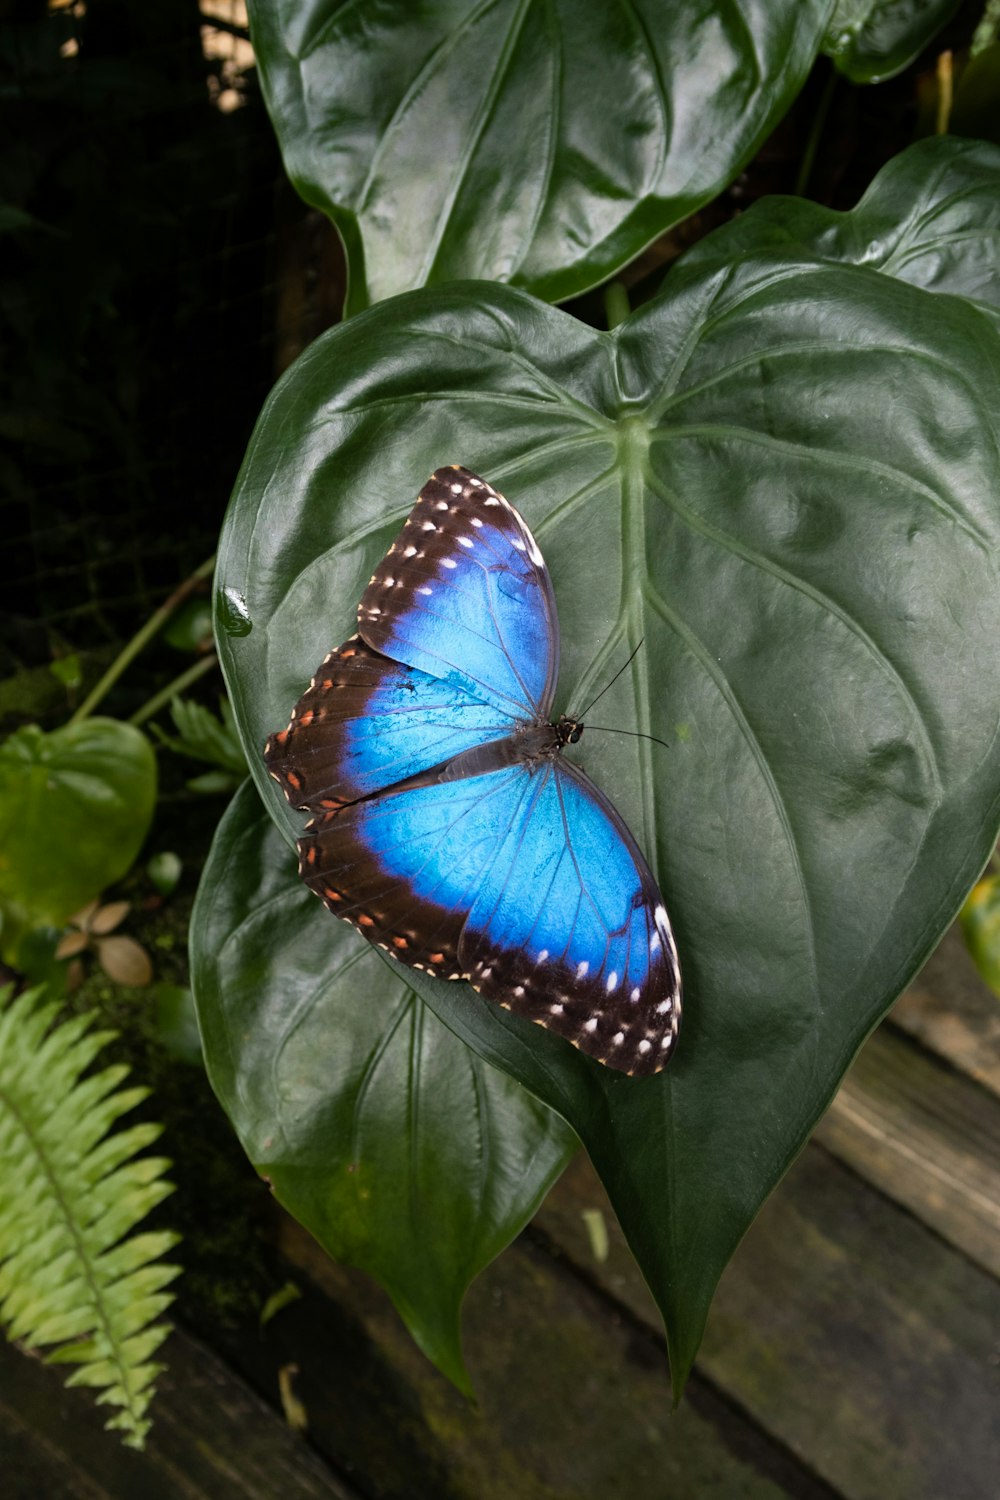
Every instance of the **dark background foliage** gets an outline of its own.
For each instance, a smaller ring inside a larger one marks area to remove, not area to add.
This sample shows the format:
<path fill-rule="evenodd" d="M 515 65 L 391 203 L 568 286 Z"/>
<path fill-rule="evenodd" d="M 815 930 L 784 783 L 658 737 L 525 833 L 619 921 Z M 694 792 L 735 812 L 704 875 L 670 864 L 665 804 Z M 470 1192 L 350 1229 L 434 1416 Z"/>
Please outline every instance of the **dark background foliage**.
<path fill-rule="evenodd" d="M 235 73 L 225 54 L 241 25 L 202 15 L 195 0 L 161 0 L 143 6 L 112 0 L 48 9 L 44 0 L 23 0 L 6 8 L 0 39 L 4 147 L 0 165 L 0 728 L 63 710 L 61 690 L 47 669 L 52 657 L 83 651 L 89 674 L 172 587 L 212 550 L 228 495 L 254 421 L 277 372 L 335 317 L 342 278 L 334 231 L 300 203 L 287 183 L 252 68 Z M 626 273 L 634 304 L 656 289 L 670 260 L 710 229 L 766 194 L 801 190 L 832 207 L 850 208 L 881 166 L 914 138 L 920 122 L 919 74 L 910 70 L 875 89 L 852 86 L 822 57 L 793 108 L 755 159 L 725 193 L 650 249 Z M 932 50 L 968 36 L 981 7 L 964 6 Z M 578 316 L 603 327 L 601 294 L 593 292 L 570 307 Z M 813 157 L 809 133 L 821 109 L 826 120 Z M 143 682 L 133 676 L 122 691 L 141 701 Z"/>

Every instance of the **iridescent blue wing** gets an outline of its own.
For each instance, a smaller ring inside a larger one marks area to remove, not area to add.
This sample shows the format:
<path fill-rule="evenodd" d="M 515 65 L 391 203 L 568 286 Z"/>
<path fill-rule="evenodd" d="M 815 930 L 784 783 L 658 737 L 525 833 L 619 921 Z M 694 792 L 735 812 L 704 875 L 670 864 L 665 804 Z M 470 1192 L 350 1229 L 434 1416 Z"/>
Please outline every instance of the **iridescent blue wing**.
<path fill-rule="evenodd" d="M 326 811 L 313 821 L 300 844 L 302 874 L 332 908 L 399 960 L 446 979 L 468 978 L 481 993 L 508 1009 L 541 1024 L 612 1067 L 637 1075 L 658 1071 L 669 1058 L 680 1018 L 680 989 L 676 955 L 666 915 L 652 875 L 616 811 L 578 769 L 560 761 L 503 765 L 498 751 L 498 768 L 486 774 L 448 781 L 446 769 L 423 785 Z"/>
<path fill-rule="evenodd" d="M 467 469 L 456 466 L 437 470 L 422 490 L 414 508 L 362 597 L 358 610 L 358 629 L 365 642 L 384 654 L 452 685 L 516 718 L 548 718 L 558 672 L 559 642 L 556 606 L 549 576 L 540 552 L 525 522 L 503 496 Z"/>
<path fill-rule="evenodd" d="M 355 635 L 325 658 L 304 695 L 294 707 L 288 727 L 270 737 L 264 751 L 267 767 L 294 806 L 317 813 L 373 794 L 473 747 L 510 734 L 514 720 L 491 706 L 471 698 L 463 689 L 380 655 Z"/>

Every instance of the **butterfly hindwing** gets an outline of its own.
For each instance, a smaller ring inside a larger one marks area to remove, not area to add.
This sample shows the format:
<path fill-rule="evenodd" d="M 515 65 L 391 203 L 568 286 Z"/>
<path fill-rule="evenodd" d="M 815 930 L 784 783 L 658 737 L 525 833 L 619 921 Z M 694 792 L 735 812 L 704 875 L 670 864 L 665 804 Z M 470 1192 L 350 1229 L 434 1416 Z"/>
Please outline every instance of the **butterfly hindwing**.
<path fill-rule="evenodd" d="M 437 470 L 422 490 L 414 508 L 362 597 L 358 610 L 358 628 L 362 638 L 378 651 L 456 686 L 507 713 L 529 719 L 548 716 L 556 683 L 559 649 L 556 607 L 548 572 L 534 538 L 514 507 L 498 492 L 466 469 L 456 466 Z"/>
<path fill-rule="evenodd" d="M 299 844 L 301 875 L 335 913 L 351 922 L 370 940 L 402 962 L 443 978 L 464 978 L 457 953 L 470 904 L 497 850 L 498 833 L 516 813 L 531 780 L 522 766 L 455 781 L 443 781 L 364 800 L 342 809 L 325 811 L 310 824 Z"/>
<path fill-rule="evenodd" d="M 640 1074 L 658 1071 L 670 1054 L 679 1019 L 679 982 L 670 929 L 650 872 L 617 814 L 582 772 L 556 761 L 532 770 L 519 764 L 457 781 L 442 780 L 324 813 L 300 842 L 303 877 L 335 911 L 400 960 L 443 978 L 467 977 L 485 996 L 567 1038 L 581 1049 L 623 1071 Z"/>
<path fill-rule="evenodd" d="M 599 1060 L 632 1074 L 655 1073 L 667 1062 L 676 1039 L 680 1016 L 680 972 L 669 922 L 651 872 L 616 810 L 582 771 L 559 757 L 532 775 L 531 795 L 508 828 L 503 843 L 481 883 L 459 946 L 459 955 L 473 985 L 486 996 L 556 1032 Z"/>

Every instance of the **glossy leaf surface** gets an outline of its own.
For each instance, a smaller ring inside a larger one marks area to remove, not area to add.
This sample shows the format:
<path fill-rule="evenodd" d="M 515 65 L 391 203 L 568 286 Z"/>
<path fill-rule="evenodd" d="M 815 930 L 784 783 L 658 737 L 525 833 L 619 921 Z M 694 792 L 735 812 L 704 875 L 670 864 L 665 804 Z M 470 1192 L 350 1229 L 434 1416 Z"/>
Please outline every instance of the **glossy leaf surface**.
<path fill-rule="evenodd" d="M 294 858 L 248 782 L 236 795 L 217 832 L 192 922 L 191 945 L 196 999 L 209 1076 L 255 1167 L 269 1180 L 276 1195 L 336 1259 L 365 1268 L 386 1287 L 421 1347 L 458 1385 L 468 1388 L 459 1344 L 459 1308 L 468 1284 L 523 1226 L 576 1148 L 576 1139 L 560 1118 L 465 1046 L 385 963 L 344 924 L 335 922 L 296 878 Z"/>
<path fill-rule="evenodd" d="M 1000 147 L 985 142 L 936 137 L 918 142 L 894 158 L 876 177 L 855 210 L 840 213 L 801 198 L 772 196 L 761 200 L 732 223 L 701 241 L 685 258 L 685 265 L 724 268 L 737 256 L 767 253 L 799 258 L 805 255 L 820 260 L 874 269 L 916 287 L 975 299 L 1000 308 Z"/>
<path fill-rule="evenodd" d="M 837 265 L 806 251 L 749 253 L 735 225 L 733 254 L 678 264 L 661 294 L 611 334 L 600 334 L 514 290 L 476 285 L 408 296 L 356 318 L 314 345 L 277 388 L 257 428 L 225 527 L 217 578 L 220 649 L 255 778 L 290 841 L 300 821 L 266 778 L 258 747 L 287 714 L 323 655 L 354 628 L 356 602 L 431 469 L 460 461 L 496 483 L 524 511 L 551 568 L 562 626 L 562 674 L 556 709 L 588 702 L 642 636 L 646 644 L 594 720 L 660 735 L 670 749 L 589 729 L 576 757 L 617 804 L 655 868 L 672 917 L 686 983 L 685 1021 L 676 1058 L 660 1077 L 636 1082 L 590 1062 L 558 1040 L 491 1007 L 463 985 L 413 981 L 447 1024 L 566 1117 L 587 1145 L 665 1317 L 676 1385 L 683 1386 L 720 1271 L 763 1200 L 802 1145 L 860 1043 L 935 944 L 989 854 L 1000 813 L 999 417 L 986 393 L 1000 380 L 1000 346 L 991 312 L 956 296 L 938 296 L 865 265 Z"/>
<path fill-rule="evenodd" d="M 2 940 L 5 959 L 13 962 L 22 932 L 48 923 L 58 927 L 129 869 L 145 839 L 153 812 L 156 790 L 156 762 L 150 743 L 138 729 L 114 719 L 93 718 L 46 733 L 36 726 L 24 726 L 0 746 L 0 905 L 5 919 Z"/>
<path fill-rule="evenodd" d="M 250 0 L 251 27 L 264 93 L 291 181 L 306 200 L 330 215 L 344 238 L 350 270 L 349 311 L 413 287 L 475 276 L 512 281 L 549 300 L 562 300 L 599 282 L 728 184 L 784 113 L 800 88 L 820 44 L 832 0 L 691 0 L 682 6 L 651 0 L 610 7 L 602 0 L 434 0 L 416 7 L 408 0 L 348 5 L 336 0 Z"/>
<path fill-rule="evenodd" d="M 822 49 L 832 57 L 839 70 L 855 83 L 878 83 L 899 73 L 915 59 L 958 9 L 962 0 L 836 0 Z"/>

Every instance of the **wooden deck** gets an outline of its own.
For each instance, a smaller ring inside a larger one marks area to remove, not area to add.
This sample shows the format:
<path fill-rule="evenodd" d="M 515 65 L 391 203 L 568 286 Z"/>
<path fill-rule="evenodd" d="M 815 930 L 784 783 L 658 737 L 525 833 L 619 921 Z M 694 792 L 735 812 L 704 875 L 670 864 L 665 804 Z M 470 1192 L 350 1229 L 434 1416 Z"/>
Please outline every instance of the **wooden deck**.
<path fill-rule="evenodd" d="M 415 1350 L 383 1294 L 364 1277 L 331 1264 L 302 1230 L 282 1216 L 277 1230 L 289 1275 L 306 1293 L 259 1333 L 255 1324 L 212 1351 L 183 1329 L 170 1340 L 148 1452 L 141 1456 L 121 1448 L 83 1394 L 65 1391 L 57 1372 L 0 1345 L 0 1471 L 4 1500 L 168 1500 L 288 1500 L 385 1496 L 389 1500 L 774 1500 L 995 1500 L 1000 1491 L 1000 1003 L 978 983 L 958 936 L 951 935 L 861 1054 L 818 1133 L 753 1226 L 722 1282 L 688 1396 L 672 1415 L 664 1347 L 653 1306 L 587 1162 L 577 1160 L 523 1237 L 486 1273 L 470 1294 L 464 1327 L 479 1406 L 467 1405 Z M 288 1427 L 279 1400 L 279 1371 L 306 1409 L 305 1436 Z"/>

